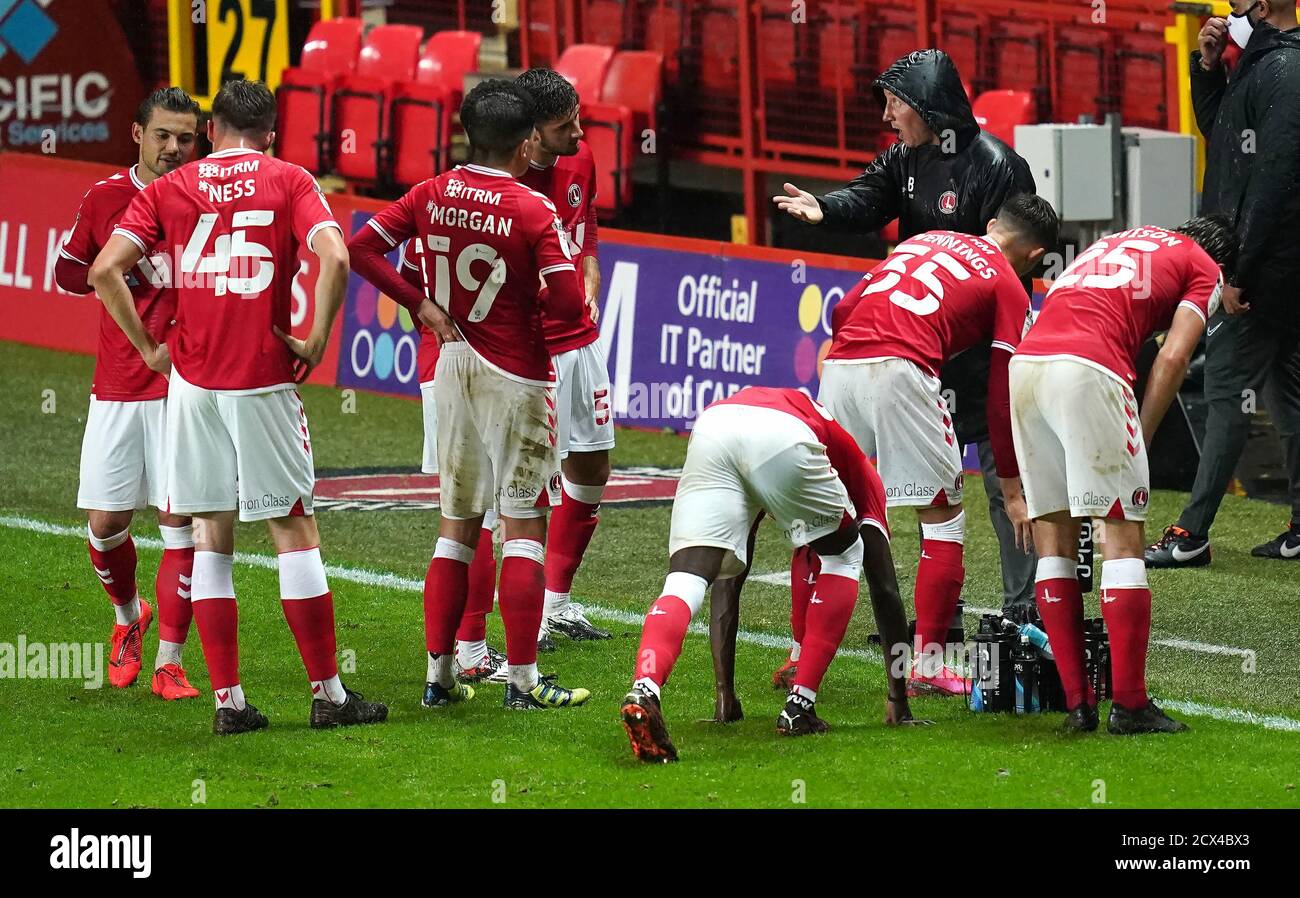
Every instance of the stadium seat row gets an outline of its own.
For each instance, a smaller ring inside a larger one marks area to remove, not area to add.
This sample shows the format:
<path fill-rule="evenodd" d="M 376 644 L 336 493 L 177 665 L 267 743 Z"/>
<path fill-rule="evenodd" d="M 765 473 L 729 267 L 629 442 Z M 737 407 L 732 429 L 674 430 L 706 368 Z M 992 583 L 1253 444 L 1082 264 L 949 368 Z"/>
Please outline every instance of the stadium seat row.
<path fill-rule="evenodd" d="M 482 35 L 467 31 L 440 31 L 425 40 L 419 26 L 399 24 L 377 26 L 366 32 L 360 19 L 342 18 L 317 22 L 307 37 L 298 66 L 284 70 L 278 95 L 277 155 L 317 174 L 334 173 L 359 186 L 408 187 L 450 167 L 454 116 L 463 98 L 464 76 L 477 70 Z M 572 45 L 555 64 L 556 68 L 574 83 L 583 101 L 581 114 L 598 167 L 597 197 L 601 213 L 616 213 L 631 200 L 631 173 L 641 143 L 657 128 L 662 97 L 662 55 L 652 51 L 617 51 L 608 46 Z"/>

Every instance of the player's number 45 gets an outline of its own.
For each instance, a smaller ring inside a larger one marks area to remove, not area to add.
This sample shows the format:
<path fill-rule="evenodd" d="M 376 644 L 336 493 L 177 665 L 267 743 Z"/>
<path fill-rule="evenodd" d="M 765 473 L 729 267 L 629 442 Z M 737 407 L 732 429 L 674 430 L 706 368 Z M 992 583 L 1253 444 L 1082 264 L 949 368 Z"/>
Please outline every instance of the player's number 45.
<path fill-rule="evenodd" d="M 272 226 L 274 210 L 251 210 L 234 213 L 230 233 L 215 236 L 212 255 L 205 252 L 218 220 L 218 213 L 205 213 L 200 216 L 181 256 L 181 271 L 192 274 L 215 275 L 212 284 L 215 296 L 224 296 L 228 291 L 245 297 L 256 296 L 269 287 L 274 277 L 274 264 L 270 248 L 248 239 L 247 228 Z"/>

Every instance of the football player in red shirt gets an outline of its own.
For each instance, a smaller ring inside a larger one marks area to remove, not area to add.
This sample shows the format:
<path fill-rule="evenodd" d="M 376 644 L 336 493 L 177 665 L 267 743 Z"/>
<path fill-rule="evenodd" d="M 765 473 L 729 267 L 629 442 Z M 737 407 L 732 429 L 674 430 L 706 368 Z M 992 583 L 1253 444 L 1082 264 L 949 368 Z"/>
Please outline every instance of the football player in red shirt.
<path fill-rule="evenodd" d="M 1146 575 L 1143 532 L 1150 494 L 1147 447 L 1182 383 L 1189 360 L 1221 298 L 1224 274 L 1233 270 L 1236 241 L 1226 217 L 1195 218 L 1176 229 L 1138 227 L 1102 238 L 1087 249 L 1053 282 L 1038 317 L 1011 360 L 1009 373 L 1013 433 L 1038 558 L 1036 597 L 1068 700 L 1067 731 L 1093 731 L 1098 725 L 1096 698 L 1085 678 L 1082 601 L 1074 557 L 1082 518 L 1105 518 L 1105 556 L 1101 576 L 1101 608 L 1110 636 L 1114 697 L 1107 728 L 1116 735 L 1186 730 L 1150 701 L 1144 678 L 1152 598 Z M 1139 404 L 1133 390 L 1138 351 L 1147 338 L 1158 331 L 1167 331 Z"/>
<path fill-rule="evenodd" d="M 867 577 L 886 644 L 906 646 L 906 625 L 894 575 L 883 485 L 854 440 L 821 405 L 799 390 L 751 386 L 708 406 L 696 420 L 673 506 L 669 543 L 670 569 L 661 595 L 649 609 L 643 628 L 632 688 L 623 701 L 622 718 L 635 756 L 646 762 L 674 762 L 678 755 L 666 729 L 660 694 L 681 652 L 690 619 L 702 606 L 707 588 L 714 584 L 714 651 L 718 674 L 717 721 L 739 720 L 741 711 L 732 680 L 736 608 L 742 579 L 748 570 L 758 516 L 768 513 L 795 547 L 809 547 L 821 559 L 821 570 L 808 611 L 803 656 L 777 725 L 779 732 L 793 736 L 823 733 L 830 727 L 815 714 L 816 692 L 843 638 L 855 604 L 866 544 Z M 911 723 L 902 672 L 890 663 L 886 723 Z"/>
<path fill-rule="evenodd" d="M 609 455 L 614 438 L 608 369 L 598 341 L 600 270 L 597 254 L 596 170 L 591 150 L 582 139 L 578 93 L 565 77 L 548 68 L 533 68 L 521 74 L 515 81 L 535 100 L 538 139 L 528 169 L 520 181 L 547 197 L 557 210 L 575 257 L 577 278 L 586 300 L 578 314 L 566 319 L 544 313 L 543 326 L 557 381 L 558 445 L 562 468 L 562 500 L 549 523 L 543 627 L 538 639 L 546 647 L 553 632 L 576 640 L 609 639 L 611 634 L 590 624 L 581 606 L 571 601 L 572 582 L 597 525 L 599 506 L 609 474 Z"/>
<path fill-rule="evenodd" d="M 142 665 L 142 640 L 152 618 L 152 607 L 139 595 L 136 577 L 136 549 L 129 530 L 135 510 L 151 505 L 156 508 L 164 549 L 155 584 L 160 638 L 151 691 L 168 700 L 197 697 L 180 662 L 192 615 L 190 598 L 193 543 L 190 518 L 167 512 L 164 445 L 167 379 L 148 367 L 105 310 L 101 309 L 95 372 L 82 447 L 78 506 L 87 510 L 89 549 L 93 567 L 113 603 L 116 619 L 110 638 L 109 681 L 116 688 L 134 684 Z M 85 294 L 92 290 L 87 280 L 92 263 L 133 198 L 151 182 L 183 165 L 192 154 L 197 136 L 199 105 L 179 87 L 156 89 L 140 105 L 131 131 L 139 149 L 137 164 L 96 183 L 85 194 L 74 225 L 61 246 L 55 270 L 56 284 L 67 293 Z M 164 341 L 172 325 L 176 306 L 164 247 L 150 247 L 161 252 L 142 257 L 127 274 L 127 285 L 138 314 L 155 340 Z"/>
<path fill-rule="evenodd" d="M 427 672 L 423 703 L 434 708 L 472 698 L 474 691 L 454 678 L 454 636 L 466 606 L 469 571 L 486 511 L 497 508 L 504 532 L 500 593 L 508 661 L 506 708 L 529 710 L 575 706 L 588 700 L 588 690 L 564 688 L 537 673 L 537 634 L 541 625 L 546 507 L 558 502 L 559 460 L 556 448 L 554 376 L 542 329 L 543 300 L 549 315 L 575 316 L 583 302 L 568 241 L 551 202 L 515 179 L 526 170 L 535 138 L 532 99 L 508 82 L 486 81 L 470 91 L 460 109 L 474 161 L 425 181 L 376 215 L 348 244 L 356 271 L 422 320 L 441 342 L 434 385 L 440 477 L 440 534 L 425 581 Z M 400 277 L 384 256 L 408 239 L 424 288 L 419 290 Z"/>
<path fill-rule="evenodd" d="M 961 447 L 956 438 L 947 401 L 941 391 L 939 372 L 945 361 L 978 344 L 992 342 L 987 408 L 990 437 L 1009 517 L 1016 528 L 1018 545 L 1029 550 L 1030 531 L 1012 445 L 1007 392 L 1007 364 L 1026 327 L 1031 305 L 1020 280 L 1056 242 L 1059 222 L 1051 205 L 1034 194 L 1020 194 L 1006 201 L 982 237 L 946 231 L 929 231 L 902 242 L 833 310 L 832 343 L 823 367 L 819 398 L 868 455 L 875 455 L 890 506 L 914 506 L 923 532 L 914 593 L 918 663 L 913 672 L 912 690 L 954 694 L 967 693 L 969 683 L 941 660 L 964 580 Z M 796 563 L 793 577 L 801 579 L 802 571 Z"/>
<path fill-rule="evenodd" d="M 507 657 L 486 642 L 486 619 L 494 604 L 497 574 L 494 553 L 494 535 L 498 518 L 494 508 L 485 512 L 477 546 L 470 564 L 466 605 L 456 632 L 455 677 L 462 682 L 506 683 L 508 671 Z M 439 349 L 438 337 L 422 320 L 414 319 L 420 336 L 416 357 L 421 395 L 423 438 L 421 471 L 427 474 L 439 474 L 437 446 L 437 408 L 434 388 Z M 414 260 L 415 252 L 409 240 L 399 253 L 398 268 L 404 280 L 420 292 L 424 287 L 420 267 Z M 432 591 L 433 584 L 426 581 L 426 589 Z"/>
<path fill-rule="evenodd" d="M 267 727 L 267 718 L 244 699 L 238 668 L 237 609 L 232 575 L 235 519 L 267 521 L 277 552 L 282 606 L 306 667 L 312 697 L 310 723 L 313 728 L 381 722 L 388 709 L 344 687 L 337 672 L 333 598 L 327 583 L 312 506 L 314 475 L 307 418 L 295 385 L 321 360 L 347 285 L 348 257 L 341 230 L 315 180 L 301 167 L 264 155 L 274 138 L 276 102 L 264 83 L 239 80 L 224 84 L 214 99 L 208 130 L 214 153 L 151 183 L 135 197 L 91 269 L 90 280 L 112 316 L 152 370 L 169 374 L 167 436 L 169 509 L 196 518 L 192 603 L 217 705 L 213 728 L 221 736 Z M 162 344 L 143 326 L 122 277 L 157 243 L 173 248 L 178 327 Z M 314 321 L 306 341 L 289 336 L 291 291 L 301 245 L 319 256 Z"/>

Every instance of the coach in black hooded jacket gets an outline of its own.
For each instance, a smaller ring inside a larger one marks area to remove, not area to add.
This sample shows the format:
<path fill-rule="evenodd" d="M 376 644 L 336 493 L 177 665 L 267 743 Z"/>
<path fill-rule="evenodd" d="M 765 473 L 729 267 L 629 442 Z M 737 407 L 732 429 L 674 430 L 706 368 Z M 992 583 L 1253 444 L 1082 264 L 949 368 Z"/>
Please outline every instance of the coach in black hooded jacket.
<path fill-rule="evenodd" d="M 885 90 L 917 111 L 939 142 L 915 147 L 898 142 L 879 155 L 860 175 L 843 187 L 817 198 L 787 183 L 786 196 L 774 198 L 779 206 L 802 220 L 843 231 L 872 233 L 897 218 L 900 240 L 938 228 L 982 236 L 1004 201 L 1015 193 L 1035 192 L 1035 183 L 1026 161 L 999 139 L 978 126 L 954 62 L 942 51 L 926 48 L 895 61 L 872 85 L 883 107 Z M 1004 608 L 1032 609 L 1035 557 L 1015 548 L 1014 533 L 1004 511 L 989 444 L 984 410 L 991 348 L 985 345 L 958 355 L 940 372 L 943 384 L 957 395 L 952 420 L 961 443 L 978 443 L 986 488 L 990 496 L 990 512 L 1000 543 L 1004 585 Z"/>

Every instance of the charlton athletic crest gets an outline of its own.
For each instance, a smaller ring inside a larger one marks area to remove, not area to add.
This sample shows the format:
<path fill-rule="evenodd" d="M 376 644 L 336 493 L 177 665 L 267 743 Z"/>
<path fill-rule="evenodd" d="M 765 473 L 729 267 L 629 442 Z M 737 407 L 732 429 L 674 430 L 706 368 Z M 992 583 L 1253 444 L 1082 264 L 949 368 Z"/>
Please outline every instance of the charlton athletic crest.
<path fill-rule="evenodd" d="M 580 186 L 576 183 L 570 185 L 567 192 L 567 199 L 571 206 L 575 208 L 580 206 L 582 199 L 582 192 Z"/>
<path fill-rule="evenodd" d="M 955 213 L 957 206 L 957 194 L 951 190 L 943 192 L 939 199 L 939 208 L 942 213 L 950 215 Z"/>
<path fill-rule="evenodd" d="M 1147 507 L 1149 496 L 1147 489 L 1138 487 L 1132 494 L 1132 506 L 1139 508 Z"/>

